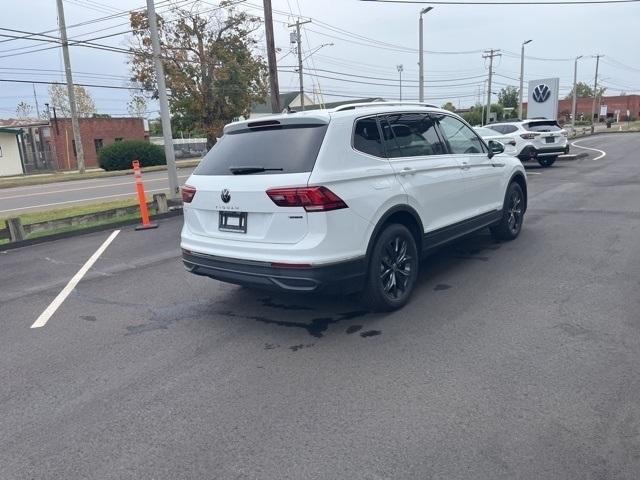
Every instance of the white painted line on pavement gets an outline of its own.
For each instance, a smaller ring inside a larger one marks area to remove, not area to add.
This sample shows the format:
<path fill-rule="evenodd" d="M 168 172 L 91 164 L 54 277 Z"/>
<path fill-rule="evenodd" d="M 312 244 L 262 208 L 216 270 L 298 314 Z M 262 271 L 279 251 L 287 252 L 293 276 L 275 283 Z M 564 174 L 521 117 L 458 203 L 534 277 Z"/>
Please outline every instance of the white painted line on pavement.
<path fill-rule="evenodd" d="M 0 214 L 1 213 L 16 211 L 21 210 L 25 210 L 42 207 L 46 207 L 67 204 L 71 203 L 86 202 L 94 200 L 107 199 L 105 198 L 124 197 L 129 196 L 134 197 L 136 193 L 132 192 L 133 193 L 126 193 L 95 197 L 52 203 L 46 204 L 32 205 L 24 207 L 13 208 L 13 209 L 0 210 Z M 168 188 L 164 188 L 160 189 L 146 190 L 145 193 L 149 193 L 166 191 Z"/>
<path fill-rule="evenodd" d="M 596 149 L 595 148 L 582 146 L 577 144 L 577 141 L 575 141 L 570 144 L 575 147 L 579 148 L 597 152 L 601 154 L 597 157 L 592 159 L 594 161 L 598 160 L 605 157 L 606 156 L 606 152 L 602 150 Z"/>
<path fill-rule="evenodd" d="M 103 243 L 98 249 L 87 261 L 68 283 L 58 295 L 51 303 L 31 326 L 30 328 L 39 328 L 45 326 L 48 321 L 88 271 L 120 232 L 120 230 L 115 230 Z"/>
<path fill-rule="evenodd" d="M 526 172 L 527 177 L 529 175 L 542 175 L 542 173 L 538 172 Z"/>
<path fill-rule="evenodd" d="M 110 184 L 98 185 L 77 188 L 56 190 L 23 194 L 13 195 L 8 196 L 0 197 L 0 201 L 1 200 L 25 197 L 30 197 L 40 195 L 45 195 L 65 193 L 77 191 L 89 190 L 93 190 L 101 188 L 108 188 L 117 186 L 134 185 L 134 182 L 130 182 L 114 183 Z M 167 181 L 167 178 L 151 178 L 153 179 L 144 180 L 144 183 L 147 183 L 161 181 Z M 189 178 L 189 175 L 178 176 L 179 179 Z"/>

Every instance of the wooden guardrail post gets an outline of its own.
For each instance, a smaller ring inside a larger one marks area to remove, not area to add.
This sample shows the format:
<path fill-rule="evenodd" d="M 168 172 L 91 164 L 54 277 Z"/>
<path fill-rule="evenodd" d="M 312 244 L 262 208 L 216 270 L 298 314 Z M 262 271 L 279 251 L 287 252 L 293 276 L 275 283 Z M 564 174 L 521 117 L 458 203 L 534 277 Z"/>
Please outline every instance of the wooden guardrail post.
<path fill-rule="evenodd" d="M 24 240 L 26 235 L 20 219 L 21 218 L 8 218 L 5 222 L 7 228 L 9 232 L 10 241 L 13 242 Z"/>
<path fill-rule="evenodd" d="M 168 212 L 168 206 L 167 197 L 165 193 L 159 193 L 153 195 L 153 201 L 155 204 L 156 208 L 156 212 L 157 214 L 166 213 Z"/>

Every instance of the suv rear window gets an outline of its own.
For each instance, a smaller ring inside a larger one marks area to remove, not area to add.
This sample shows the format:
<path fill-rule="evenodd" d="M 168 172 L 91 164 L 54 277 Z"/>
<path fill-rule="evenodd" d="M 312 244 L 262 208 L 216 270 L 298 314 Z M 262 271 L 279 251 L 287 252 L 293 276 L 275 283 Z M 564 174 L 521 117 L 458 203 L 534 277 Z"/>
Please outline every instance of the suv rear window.
<path fill-rule="evenodd" d="M 327 129 L 327 124 L 296 124 L 256 128 L 247 128 L 226 133 L 204 157 L 193 173 L 197 175 L 233 175 L 229 167 L 258 167 L 277 170 L 261 172 L 253 174 L 275 174 L 311 172 L 313 168 Z"/>
<path fill-rule="evenodd" d="M 529 131 L 540 132 L 547 132 L 560 131 L 561 129 L 556 121 L 549 120 L 547 121 L 540 121 L 530 122 L 524 125 L 525 129 Z"/>

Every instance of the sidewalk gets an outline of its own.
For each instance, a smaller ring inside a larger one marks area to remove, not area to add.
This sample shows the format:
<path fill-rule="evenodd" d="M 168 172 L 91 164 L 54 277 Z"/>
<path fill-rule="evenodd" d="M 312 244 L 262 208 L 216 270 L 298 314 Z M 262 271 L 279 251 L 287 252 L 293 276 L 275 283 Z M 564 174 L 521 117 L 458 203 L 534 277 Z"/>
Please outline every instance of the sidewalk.
<path fill-rule="evenodd" d="M 113 177 L 133 174 L 133 170 L 107 171 L 97 168 L 86 169 L 85 174 L 80 174 L 77 170 L 73 171 L 65 171 L 46 173 L 41 173 L 10 177 L 0 177 L 0 189 L 5 188 L 13 188 L 23 186 L 37 185 L 70 181 Z M 196 167 L 202 158 L 195 159 L 177 160 L 176 165 L 178 169 L 183 168 Z M 166 171 L 167 167 L 164 165 L 141 168 L 143 172 Z"/>

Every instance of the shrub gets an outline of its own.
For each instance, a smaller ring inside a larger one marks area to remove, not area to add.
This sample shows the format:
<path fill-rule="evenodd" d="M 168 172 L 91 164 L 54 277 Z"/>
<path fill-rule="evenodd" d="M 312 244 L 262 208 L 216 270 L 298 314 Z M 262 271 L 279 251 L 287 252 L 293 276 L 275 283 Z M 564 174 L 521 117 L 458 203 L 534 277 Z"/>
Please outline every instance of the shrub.
<path fill-rule="evenodd" d="M 107 171 L 132 169 L 132 160 L 139 160 L 141 167 L 166 164 L 166 161 L 163 148 L 145 141 L 136 140 L 116 142 L 101 149 L 98 154 L 100 167 Z"/>

